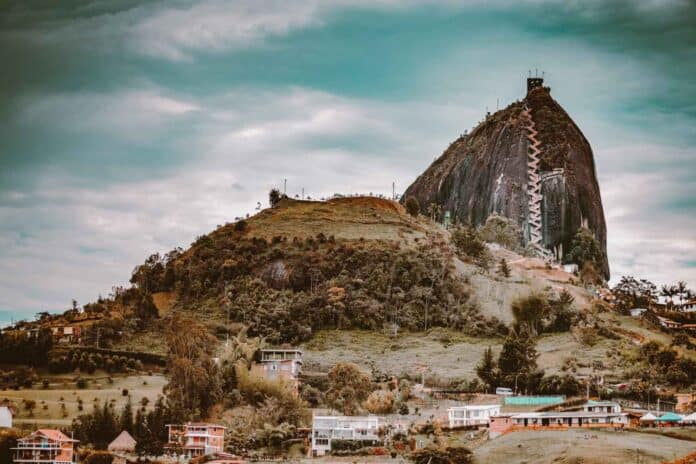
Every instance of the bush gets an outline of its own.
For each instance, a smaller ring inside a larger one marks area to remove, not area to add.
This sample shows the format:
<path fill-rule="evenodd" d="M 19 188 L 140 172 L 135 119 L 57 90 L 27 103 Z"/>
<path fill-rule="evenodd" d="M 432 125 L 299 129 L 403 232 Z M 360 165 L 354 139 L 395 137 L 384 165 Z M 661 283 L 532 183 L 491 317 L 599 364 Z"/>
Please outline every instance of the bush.
<path fill-rule="evenodd" d="M 364 404 L 365 409 L 374 414 L 388 414 L 393 412 L 395 404 L 394 395 L 392 392 L 381 390 L 376 390 L 370 394 Z"/>
<path fill-rule="evenodd" d="M 126 397 L 127 396 L 129 395 L 129 390 L 125 388 L 123 389 L 122 390 L 122 396 Z"/>
<path fill-rule="evenodd" d="M 473 227 L 467 226 L 459 226 L 452 231 L 451 240 L 459 254 L 470 257 L 478 264 L 483 267 L 487 268 L 490 260 L 490 254 L 484 242 L 479 234 Z"/>
<path fill-rule="evenodd" d="M 435 448 L 431 446 L 417 451 L 413 453 L 412 458 L 413 462 L 417 464 L 469 464 L 473 462 L 473 454 L 467 448 L 461 447 L 448 447 L 444 449 Z"/>
<path fill-rule="evenodd" d="M 413 217 L 417 217 L 420 213 L 420 205 L 417 199 L 413 196 L 409 196 L 405 202 L 405 206 L 407 213 Z"/>
<path fill-rule="evenodd" d="M 112 464 L 114 457 L 111 453 L 103 451 L 92 451 L 82 462 L 85 464 Z"/>
<path fill-rule="evenodd" d="M 84 389 L 86 388 L 88 384 L 87 380 L 81 377 L 78 377 L 76 381 L 76 387 L 79 389 Z"/>
<path fill-rule="evenodd" d="M 240 220 L 236 222 L 234 226 L 234 230 L 238 232 L 242 232 L 246 230 L 247 226 L 247 222 L 244 220 Z"/>

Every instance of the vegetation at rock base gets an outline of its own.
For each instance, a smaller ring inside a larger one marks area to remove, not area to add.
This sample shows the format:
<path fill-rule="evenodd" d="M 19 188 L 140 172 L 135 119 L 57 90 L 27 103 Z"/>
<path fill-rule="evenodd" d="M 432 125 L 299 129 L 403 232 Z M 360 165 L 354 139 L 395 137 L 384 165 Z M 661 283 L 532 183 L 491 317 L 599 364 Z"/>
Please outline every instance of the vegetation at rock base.
<path fill-rule="evenodd" d="M 454 228 L 451 233 L 451 240 L 459 255 L 466 259 L 472 260 L 477 264 L 485 268 L 488 268 L 491 256 L 479 231 L 472 227 L 460 225 Z"/>
<path fill-rule="evenodd" d="M 479 228 L 479 233 L 482 240 L 491 243 L 496 243 L 510 250 L 517 251 L 522 251 L 521 243 L 522 241 L 522 233 L 518 226 L 508 218 L 497 214 L 491 214 L 487 219 L 484 225 Z"/>
<path fill-rule="evenodd" d="M 564 263 L 577 263 L 584 281 L 590 283 L 597 283 L 601 284 L 604 280 L 599 271 L 605 258 L 601 244 L 590 230 L 585 228 L 580 228 L 572 240 L 570 249 L 564 256 Z"/>
<path fill-rule="evenodd" d="M 406 200 L 404 205 L 408 214 L 416 218 L 420 213 L 421 208 L 419 203 L 417 199 L 413 196 L 409 196 Z"/>

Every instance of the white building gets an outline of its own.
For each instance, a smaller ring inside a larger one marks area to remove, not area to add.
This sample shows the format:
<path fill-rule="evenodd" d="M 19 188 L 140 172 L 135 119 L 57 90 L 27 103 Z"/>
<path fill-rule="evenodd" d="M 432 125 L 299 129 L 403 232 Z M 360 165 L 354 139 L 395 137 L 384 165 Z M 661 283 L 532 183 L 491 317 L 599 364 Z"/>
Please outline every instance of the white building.
<path fill-rule="evenodd" d="M 583 405 L 583 411 L 588 412 L 593 412 L 616 413 L 621 413 L 621 407 L 618 403 L 609 401 L 587 401 L 589 402 Z"/>
<path fill-rule="evenodd" d="M 642 316 L 647 310 L 648 309 L 642 308 L 632 308 L 634 309 L 630 309 L 630 313 L 631 317 L 637 318 Z"/>
<path fill-rule="evenodd" d="M 0 428 L 12 428 L 13 420 L 13 416 L 11 410 L 7 407 L 0 407 Z"/>
<path fill-rule="evenodd" d="M 501 405 L 468 405 L 464 406 L 457 406 L 448 408 L 449 427 L 452 428 L 457 427 L 468 426 L 489 425 L 490 417 L 500 415 L 501 409 Z"/>
<path fill-rule="evenodd" d="M 312 456 L 323 456 L 332 449 L 332 442 L 337 440 L 356 441 L 363 441 L 377 443 L 381 441 L 379 435 L 380 419 L 376 416 L 314 416 L 312 427 L 312 439 L 311 448 Z"/>

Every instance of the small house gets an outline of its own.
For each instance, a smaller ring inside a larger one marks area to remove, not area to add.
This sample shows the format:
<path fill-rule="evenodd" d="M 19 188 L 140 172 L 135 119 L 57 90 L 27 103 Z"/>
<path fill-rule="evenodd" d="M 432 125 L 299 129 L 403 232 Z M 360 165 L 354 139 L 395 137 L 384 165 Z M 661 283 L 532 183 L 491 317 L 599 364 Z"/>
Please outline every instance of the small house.
<path fill-rule="evenodd" d="M 508 415 L 491 416 L 489 424 L 489 438 L 492 439 L 497 437 L 513 429 L 513 425 L 512 415 L 508 414 Z"/>
<path fill-rule="evenodd" d="M 263 349 L 258 352 L 257 360 L 252 366 L 252 374 L 268 380 L 285 380 L 291 385 L 296 393 L 299 394 L 299 380 L 302 369 L 302 351 L 298 349 Z"/>
<path fill-rule="evenodd" d="M 108 451 L 119 453 L 131 453 L 135 452 L 136 444 L 136 440 L 127 432 L 129 431 L 123 430 L 108 446 Z"/>

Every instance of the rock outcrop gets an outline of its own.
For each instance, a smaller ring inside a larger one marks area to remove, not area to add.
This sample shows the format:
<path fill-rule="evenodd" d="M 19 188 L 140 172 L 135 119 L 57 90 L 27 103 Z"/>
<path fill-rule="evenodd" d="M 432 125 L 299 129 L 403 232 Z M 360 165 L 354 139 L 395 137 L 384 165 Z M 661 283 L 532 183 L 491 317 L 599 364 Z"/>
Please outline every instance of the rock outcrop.
<path fill-rule="evenodd" d="M 602 246 L 604 256 L 599 271 L 608 279 L 609 269 L 606 253 L 606 227 L 592 149 L 581 131 L 559 104 L 551 97 L 549 88 L 543 87 L 541 79 L 529 79 L 527 98 L 491 115 L 470 133 L 455 140 L 445 151 L 406 191 L 402 197 L 415 196 L 424 210 L 432 203 L 440 205 L 443 211 L 448 211 L 453 221 L 478 226 L 484 224 L 490 215 L 496 213 L 515 221 L 524 232 L 522 244 L 543 257 L 562 260 L 579 228 L 585 227 L 592 231 Z"/>

